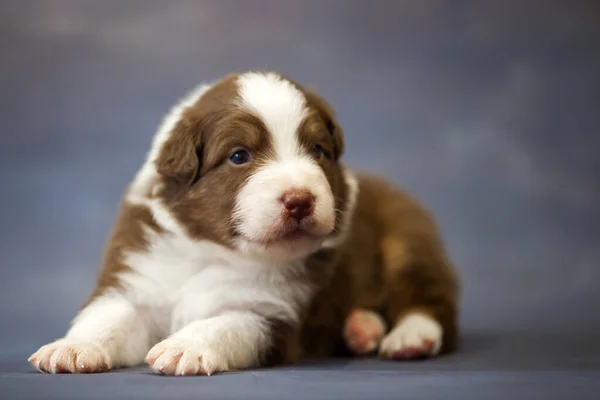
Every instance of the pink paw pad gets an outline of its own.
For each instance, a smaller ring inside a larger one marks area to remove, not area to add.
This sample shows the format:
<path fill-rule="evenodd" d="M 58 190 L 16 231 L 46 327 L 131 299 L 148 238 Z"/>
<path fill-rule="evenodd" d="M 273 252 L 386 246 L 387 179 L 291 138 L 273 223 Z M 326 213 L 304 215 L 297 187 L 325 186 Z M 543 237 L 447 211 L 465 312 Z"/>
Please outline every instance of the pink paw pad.
<path fill-rule="evenodd" d="M 435 344 L 432 340 L 425 339 L 420 347 L 414 346 L 405 348 L 396 352 L 392 353 L 390 358 L 398 360 L 411 360 L 428 358 L 431 353 L 433 349 Z"/>
<path fill-rule="evenodd" d="M 385 322 L 381 316 L 374 312 L 365 310 L 355 309 L 347 316 L 344 328 L 344 338 L 347 346 L 354 354 L 361 355 L 366 355 L 372 353 L 377 349 L 386 330 Z"/>

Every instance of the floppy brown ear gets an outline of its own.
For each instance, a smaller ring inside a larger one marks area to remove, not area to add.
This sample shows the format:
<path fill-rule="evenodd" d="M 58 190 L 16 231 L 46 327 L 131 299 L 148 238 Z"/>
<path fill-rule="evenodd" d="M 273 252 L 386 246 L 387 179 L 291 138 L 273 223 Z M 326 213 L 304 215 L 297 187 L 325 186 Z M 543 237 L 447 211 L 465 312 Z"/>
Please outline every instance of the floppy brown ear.
<path fill-rule="evenodd" d="M 166 180 L 167 186 L 183 190 L 189 188 L 199 177 L 201 145 L 199 127 L 199 123 L 184 114 L 181 119 L 175 125 L 169 137 L 163 145 L 155 164 L 158 173 Z"/>
<path fill-rule="evenodd" d="M 332 106 L 322 97 L 312 90 L 305 90 L 306 97 L 310 105 L 317 109 L 320 116 L 323 120 L 332 136 L 335 148 L 334 151 L 334 158 L 336 161 L 344 154 L 345 148 L 345 142 L 343 130 L 337 120 L 335 112 Z"/>

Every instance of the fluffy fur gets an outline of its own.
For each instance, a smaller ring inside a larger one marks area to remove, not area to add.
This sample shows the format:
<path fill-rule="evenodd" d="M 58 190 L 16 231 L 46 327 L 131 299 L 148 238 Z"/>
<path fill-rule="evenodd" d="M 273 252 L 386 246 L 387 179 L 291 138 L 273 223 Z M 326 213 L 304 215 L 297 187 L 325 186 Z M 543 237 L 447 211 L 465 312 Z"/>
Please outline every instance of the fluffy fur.
<path fill-rule="evenodd" d="M 318 95 L 276 72 L 251 72 L 233 75 L 195 89 L 172 109 L 157 132 L 145 162 L 125 192 L 94 291 L 73 322 L 65 337 L 39 348 L 28 360 L 40 371 L 52 373 L 98 372 L 146 363 L 157 373 L 172 375 L 198 375 L 294 362 L 303 357 L 336 355 L 340 349 L 358 355 L 373 354 L 392 359 L 415 359 L 454 350 L 457 339 L 457 281 L 431 217 L 416 201 L 379 178 L 355 173 L 341 163 L 345 139 L 331 107 Z M 283 198 L 302 190 L 306 215 L 299 217 Z"/>

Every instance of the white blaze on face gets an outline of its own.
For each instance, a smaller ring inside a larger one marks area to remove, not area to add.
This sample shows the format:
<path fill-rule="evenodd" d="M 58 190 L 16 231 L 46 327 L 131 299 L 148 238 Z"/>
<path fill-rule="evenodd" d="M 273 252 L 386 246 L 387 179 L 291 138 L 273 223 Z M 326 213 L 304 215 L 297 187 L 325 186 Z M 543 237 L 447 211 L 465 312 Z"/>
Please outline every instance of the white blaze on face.
<path fill-rule="evenodd" d="M 258 168 L 239 193 L 236 200 L 236 216 L 239 222 L 238 229 L 245 238 L 251 240 L 260 240 L 281 225 L 282 205 L 279 199 L 288 190 L 301 188 L 309 190 L 315 198 L 313 219 L 314 225 L 314 233 L 327 234 L 333 229 L 335 218 L 335 205 L 330 186 L 323 171 L 310 155 L 300 145 L 297 135 L 298 128 L 308 114 L 305 96 L 289 82 L 274 74 L 249 73 L 240 76 L 238 80 L 240 103 L 241 107 L 251 112 L 262 120 L 271 136 L 275 158 Z"/>

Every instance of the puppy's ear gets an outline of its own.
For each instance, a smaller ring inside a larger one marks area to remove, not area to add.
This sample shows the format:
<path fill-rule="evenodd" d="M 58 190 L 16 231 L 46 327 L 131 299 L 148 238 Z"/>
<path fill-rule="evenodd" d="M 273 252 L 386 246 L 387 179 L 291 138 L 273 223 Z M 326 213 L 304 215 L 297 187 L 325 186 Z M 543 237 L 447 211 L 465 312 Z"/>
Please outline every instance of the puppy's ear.
<path fill-rule="evenodd" d="M 201 163 L 201 134 L 199 121 L 183 113 L 182 117 L 175 125 L 168 139 L 163 144 L 155 163 L 157 171 L 166 181 L 167 185 L 173 189 L 184 190 L 189 188 L 199 179 L 199 175 Z"/>
<path fill-rule="evenodd" d="M 343 131 L 337 120 L 335 112 L 332 106 L 322 97 L 312 90 L 306 88 L 305 95 L 309 104 L 313 106 L 318 112 L 320 116 L 326 124 L 328 130 L 332 136 L 334 144 L 334 158 L 336 161 L 344 154 L 345 148 L 345 140 Z"/>

